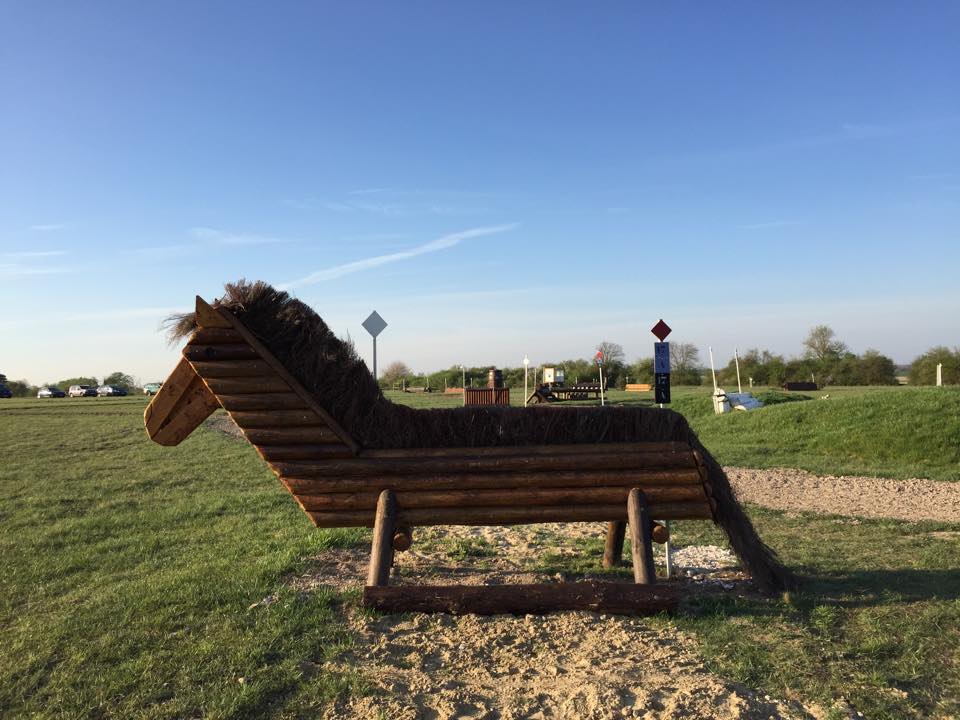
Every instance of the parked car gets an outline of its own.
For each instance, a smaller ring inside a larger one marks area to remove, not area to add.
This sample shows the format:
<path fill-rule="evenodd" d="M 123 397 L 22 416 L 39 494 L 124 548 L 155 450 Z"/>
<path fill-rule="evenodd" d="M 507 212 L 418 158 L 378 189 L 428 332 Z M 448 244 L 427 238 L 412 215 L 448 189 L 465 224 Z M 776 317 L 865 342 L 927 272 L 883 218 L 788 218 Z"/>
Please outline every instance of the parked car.
<path fill-rule="evenodd" d="M 114 385 L 104 385 L 97 388 L 96 393 L 99 397 L 121 396 L 125 396 L 128 394 L 126 389 L 122 387 Z"/>
<path fill-rule="evenodd" d="M 6 398 L 8 399 L 13 397 L 12 391 L 5 385 L 0 385 L 0 398 Z"/>
<path fill-rule="evenodd" d="M 97 396 L 97 390 L 89 385 L 71 385 L 68 390 L 68 396 L 72 398 L 75 397 Z"/>
<path fill-rule="evenodd" d="M 38 392 L 37 397 L 38 399 L 47 398 L 62 398 L 66 396 L 66 393 L 58 388 L 54 387 L 43 387 Z"/>
<path fill-rule="evenodd" d="M 148 383 L 144 385 L 143 389 L 143 393 L 148 396 L 156 394 L 160 389 L 163 383 L 156 382 L 154 383 Z"/>

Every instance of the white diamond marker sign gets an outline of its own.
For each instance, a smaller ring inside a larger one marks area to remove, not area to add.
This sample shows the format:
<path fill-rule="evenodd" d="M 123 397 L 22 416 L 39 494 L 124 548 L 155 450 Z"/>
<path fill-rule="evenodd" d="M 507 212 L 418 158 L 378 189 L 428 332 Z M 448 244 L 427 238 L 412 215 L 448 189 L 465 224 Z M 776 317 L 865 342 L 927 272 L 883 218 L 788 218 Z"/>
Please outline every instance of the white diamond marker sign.
<path fill-rule="evenodd" d="M 373 341 L 373 354 L 372 358 L 373 376 L 376 381 L 377 377 L 377 337 L 387 326 L 386 321 L 374 310 L 362 324 L 362 325 L 372 337 Z"/>
<path fill-rule="evenodd" d="M 386 321 L 374 310 L 362 324 L 362 325 L 374 339 L 387 327 Z"/>

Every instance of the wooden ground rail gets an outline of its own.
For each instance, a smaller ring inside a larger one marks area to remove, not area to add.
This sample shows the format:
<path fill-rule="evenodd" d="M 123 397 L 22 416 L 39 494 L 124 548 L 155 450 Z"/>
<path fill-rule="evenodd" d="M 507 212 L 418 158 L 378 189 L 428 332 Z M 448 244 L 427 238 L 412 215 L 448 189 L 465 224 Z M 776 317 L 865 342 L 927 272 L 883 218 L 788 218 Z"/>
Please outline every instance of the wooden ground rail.
<path fill-rule="evenodd" d="M 198 297 L 196 308 L 197 328 L 183 349 L 182 358 L 145 411 L 145 424 L 150 438 L 163 445 L 177 445 L 216 409 L 223 407 L 317 527 L 374 527 L 374 537 L 365 599 L 373 607 L 395 610 L 528 612 L 566 607 L 594 607 L 608 612 L 669 610 L 677 605 L 674 591 L 649 589 L 655 580 L 651 540 L 665 540 L 665 529 L 649 519 L 712 518 L 716 509 L 702 457 L 685 442 L 601 443 L 478 448 L 373 449 L 361 447 L 235 315 L 222 308 L 214 308 Z M 387 588 L 394 551 L 409 547 L 413 527 L 435 525 L 495 525 L 596 520 L 607 524 L 606 566 L 620 562 L 628 522 L 636 586 L 582 583 L 510 588 Z"/>
<path fill-rule="evenodd" d="M 652 385 L 648 384 L 634 383 L 627 383 L 624 389 L 628 392 L 649 392 L 653 389 Z"/>

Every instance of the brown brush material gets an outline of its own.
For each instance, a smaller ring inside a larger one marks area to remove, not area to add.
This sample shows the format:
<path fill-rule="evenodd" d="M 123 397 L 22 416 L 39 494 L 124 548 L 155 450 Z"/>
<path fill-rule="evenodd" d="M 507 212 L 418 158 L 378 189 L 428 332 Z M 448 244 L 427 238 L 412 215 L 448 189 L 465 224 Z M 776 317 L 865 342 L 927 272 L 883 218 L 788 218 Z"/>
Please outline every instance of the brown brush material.
<path fill-rule="evenodd" d="M 723 470 L 695 436 L 683 416 L 669 410 L 641 407 L 537 407 L 519 408 L 493 406 L 419 410 L 392 403 L 385 398 L 371 374 L 349 343 L 342 342 L 310 307 L 265 283 L 241 281 L 225 285 L 225 295 L 213 305 L 228 310 L 242 322 L 363 448 L 506 447 L 576 443 L 685 442 L 701 453 L 713 501 L 716 521 L 726 531 L 735 552 L 761 589 L 775 591 L 794 587 L 795 578 L 760 539 L 735 497 Z M 198 327 L 194 313 L 170 317 L 167 324 L 172 342 L 188 336 Z M 225 387 L 233 381 L 219 380 Z"/>

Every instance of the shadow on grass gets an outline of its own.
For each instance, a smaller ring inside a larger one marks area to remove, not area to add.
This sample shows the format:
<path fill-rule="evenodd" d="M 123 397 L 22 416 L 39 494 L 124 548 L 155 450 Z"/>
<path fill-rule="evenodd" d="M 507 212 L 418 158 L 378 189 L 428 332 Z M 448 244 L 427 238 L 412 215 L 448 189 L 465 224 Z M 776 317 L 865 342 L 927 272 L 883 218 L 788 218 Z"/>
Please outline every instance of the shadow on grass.
<path fill-rule="evenodd" d="M 773 598 L 714 593 L 691 597 L 686 606 L 696 615 L 720 614 L 729 617 L 746 616 L 757 618 L 782 615 L 788 609 L 802 614 L 820 606 L 827 605 L 845 609 L 878 608 L 932 601 L 949 601 L 960 599 L 960 570 L 906 569 L 898 570 L 855 571 L 848 573 L 820 573 L 816 575 L 801 575 L 801 586 L 799 591 L 788 596 Z"/>

